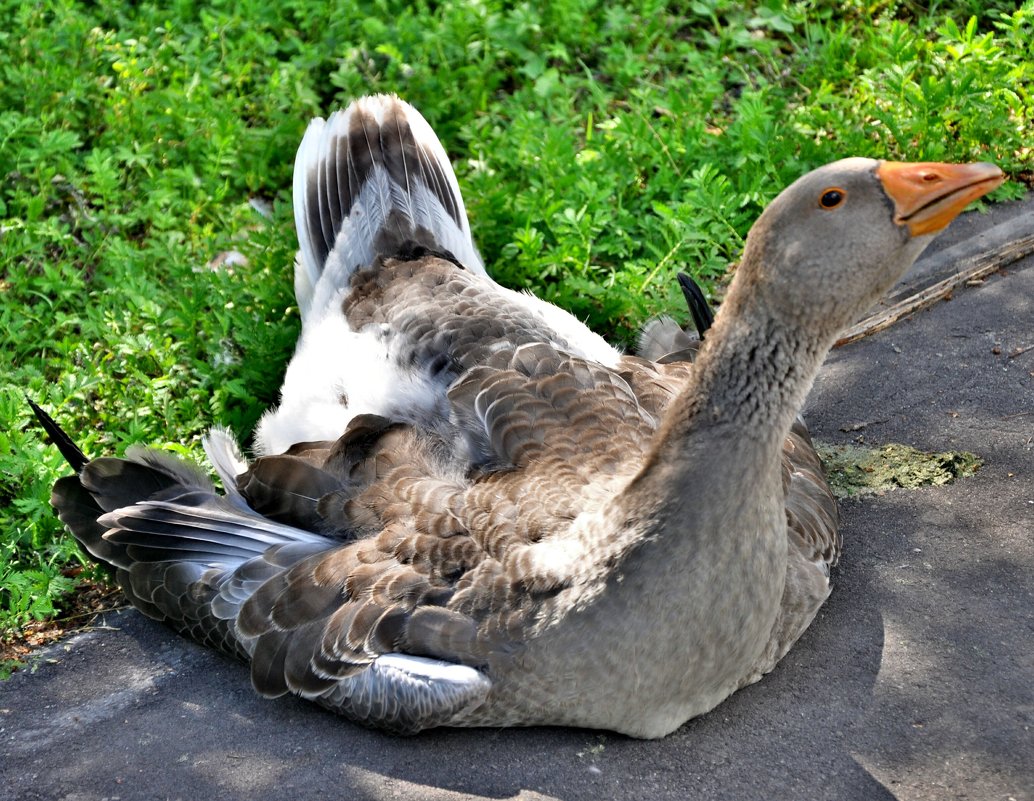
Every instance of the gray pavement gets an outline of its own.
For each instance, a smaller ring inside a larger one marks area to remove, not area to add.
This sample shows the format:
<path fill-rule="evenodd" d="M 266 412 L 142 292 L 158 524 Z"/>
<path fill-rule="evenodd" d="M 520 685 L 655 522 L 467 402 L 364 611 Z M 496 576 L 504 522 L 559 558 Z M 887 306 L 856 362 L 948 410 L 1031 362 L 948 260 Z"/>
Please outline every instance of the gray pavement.
<path fill-rule="evenodd" d="M 107 615 L 103 626 L 41 652 L 36 667 L 0 684 L 0 799 L 377 799 L 865 799 L 955 799 L 1032 801 L 1034 793 L 1034 349 L 1010 356 L 1034 343 L 1034 258 L 1028 258 L 924 313 L 830 355 L 808 403 L 807 417 L 816 438 L 833 443 L 907 443 L 926 450 L 972 450 L 986 462 L 976 476 L 945 487 L 893 491 L 842 503 L 844 548 L 833 595 L 808 632 L 773 673 L 662 741 L 646 742 L 581 730 L 439 730 L 404 739 L 362 729 L 293 697 L 264 702 L 250 690 L 247 670 L 176 636 L 132 611 Z M 1034 214 L 1034 201 L 963 216 L 937 243 L 943 247 L 972 236 L 1013 214 Z"/>

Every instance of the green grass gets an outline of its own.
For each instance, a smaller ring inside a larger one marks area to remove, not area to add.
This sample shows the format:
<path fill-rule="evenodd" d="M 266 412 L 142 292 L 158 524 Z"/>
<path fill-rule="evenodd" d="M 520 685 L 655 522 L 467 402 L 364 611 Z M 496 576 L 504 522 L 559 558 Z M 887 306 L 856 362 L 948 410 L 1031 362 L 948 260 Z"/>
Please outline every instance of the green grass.
<path fill-rule="evenodd" d="M 751 222 L 779 189 L 812 166 L 851 154 L 918 160 L 994 160 L 1016 178 L 1032 169 L 1034 2 L 933 4 L 818 0 L 796 3 L 705 0 L 667 4 L 645 0 L 559 0 L 550 4 L 483 2 L 358 2 L 333 9 L 325 2 L 130 3 L 0 2 L 6 22 L 0 34 L 0 495 L 0 629 L 49 615 L 75 582 L 64 575 L 81 557 L 49 510 L 49 486 L 66 470 L 30 420 L 23 392 L 47 406 L 90 454 L 121 453 L 131 441 L 166 444 L 194 454 L 206 426 L 226 423 L 244 437 L 275 394 L 299 326 L 290 291 L 294 243 L 289 193 L 293 154 L 307 121 L 367 92 L 396 91 L 423 110 L 455 160 L 476 238 L 497 280 L 535 291 L 575 312 L 612 338 L 628 341 L 644 318 L 681 306 L 673 274 L 687 269 L 713 291 L 736 258 Z M 241 250 L 248 263 L 213 269 L 212 258 L 228 250 Z M 269 220 L 251 206 L 253 197 L 273 203 Z M 1017 197 L 1023 187 L 1011 182 L 995 198 Z"/>

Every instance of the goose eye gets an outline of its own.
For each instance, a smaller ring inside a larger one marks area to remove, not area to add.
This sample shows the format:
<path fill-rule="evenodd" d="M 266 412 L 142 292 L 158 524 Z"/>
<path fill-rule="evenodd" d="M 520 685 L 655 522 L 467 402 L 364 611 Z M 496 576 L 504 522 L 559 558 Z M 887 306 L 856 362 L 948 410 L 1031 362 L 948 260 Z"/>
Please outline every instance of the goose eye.
<path fill-rule="evenodd" d="M 831 188 L 824 191 L 819 200 L 820 207 L 828 210 L 833 209 L 841 205 L 846 197 L 846 192 L 838 188 Z"/>

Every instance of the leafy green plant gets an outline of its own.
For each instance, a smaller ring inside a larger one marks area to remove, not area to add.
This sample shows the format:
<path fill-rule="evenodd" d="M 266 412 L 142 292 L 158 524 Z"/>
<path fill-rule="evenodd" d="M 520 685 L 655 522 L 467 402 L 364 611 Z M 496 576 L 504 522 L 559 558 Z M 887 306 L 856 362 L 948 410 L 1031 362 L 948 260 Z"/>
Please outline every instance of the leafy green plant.
<path fill-rule="evenodd" d="M 14 570 L 9 568 L 0 574 L 0 582 L 4 586 L 9 613 L 15 620 L 42 619 L 55 614 L 54 599 L 73 589 L 75 583 L 71 580 L 42 569 Z"/>
<path fill-rule="evenodd" d="M 369 92 L 396 91 L 421 108 L 453 156 L 476 237 L 494 276 L 508 286 L 532 288 L 618 341 L 630 342 L 644 319 L 663 311 L 685 317 L 673 275 L 688 270 L 716 297 L 753 219 L 780 188 L 811 167 L 846 155 L 995 160 L 1014 176 L 1031 173 L 1033 3 L 970 3 L 941 8 L 906 2 L 731 0 L 559 0 L 553 3 L 371 0 L 348 4 L 214 0 L 208 4 L 53 0 L 29 4 L 0 0 L 7 24 L 0 33 L 0 466 L 0 628 L 8 630 L 48 614 L 73 584 L 61 571 L 83 559 L 48 509 L 49 487 L 66 469 L 31 422 L 23 392 L 47 406 L 89 454 L 118 453 L 137 440 L 198 455 L 201 434 L 212 423 L 228 425 L 244 439 L 275 395 L 299 328 L 291 291 L 294 239 L 289 191 L 294 151 L 308 120 Z M 1016 197 L 1023 185 L 1012 182 L 997 197 Z"/>

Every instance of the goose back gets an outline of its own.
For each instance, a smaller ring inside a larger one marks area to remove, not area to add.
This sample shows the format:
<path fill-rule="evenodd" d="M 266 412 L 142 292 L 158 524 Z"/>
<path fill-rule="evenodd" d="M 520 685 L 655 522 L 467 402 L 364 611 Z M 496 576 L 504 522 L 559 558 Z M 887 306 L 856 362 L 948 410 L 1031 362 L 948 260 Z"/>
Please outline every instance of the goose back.
<path fill-rule="evenodd" d="M 618 351 L 565 312 L 528 294 L 502 288 L 488 278 L 471 238 L 465 209 L 448 156 L 428 124 L 415 109 L 392 95 L 361 98 L 344 111 L 309 125 L 295 163 L 294 208 L 300 246 L 295 272 L 296 294 L 304 326 L 283 383 L 280 406 L 264 415 L 255 434 L 255 450 L 264 455 L 283 452 L 296 442 L 333 439 L 341 435 L 354 415 L 375 414 L 422 424 L 439 425 L 445 412 L 445 392 L 456 375 L 455 358 L 468 365 L 480 357 L 463 349 L 474 345 L 482 352 L 503 342 L 544 341 L 585 358 L 613 366 L 620 357 Z M 435 305 L 447 299 L 470 323 L 469 331 L 437 332 L 433 326 L 446 318 Z M 443 262 L 463 270 L 441 267 Z"/>

